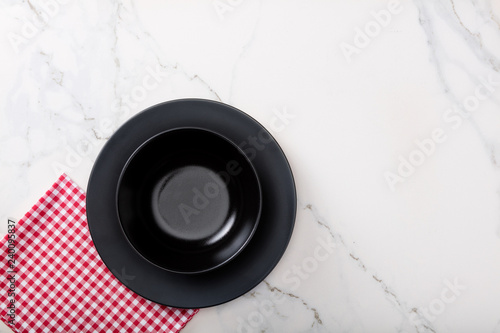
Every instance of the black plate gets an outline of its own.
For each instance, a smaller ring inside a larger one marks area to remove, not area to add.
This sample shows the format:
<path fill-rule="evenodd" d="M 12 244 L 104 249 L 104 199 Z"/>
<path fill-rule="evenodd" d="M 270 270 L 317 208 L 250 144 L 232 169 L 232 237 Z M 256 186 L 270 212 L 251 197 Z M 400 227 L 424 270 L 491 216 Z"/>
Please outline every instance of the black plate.
<path fill-rule="evenodd" d="M 153 137 L 145 143 L 132 155 L 122 173 L 117 190 L 117 206 L 120 221 L 125 234 L 133 247 L 147 260 L 165 269 L 180 273 L 199 273 L 219 267 L 235 257 L 249 241 L 257 227 L 261 210 L 261 190 L 257 174 L 251 163 L 242 150 L 229 140 L 213 132 L 196 128 L 180 128 L 166 131 Z"/>
<path fill-rule="evenodd" d="M 89 227 L 93 241 L 103 261 L 114 275 L 127 287 L 138 294 L 157 303 L 180 308 L 197 308 L 217 305 L 231 300 L 249 291 L 265 278 L 280 260 L 289 242 L 294 225 L 296 210 L 296 194 L 292 172 L 283 152 L 267 130 L 255 120 L 237 109 L 221 103 L 205 100 L 187 99 L 163 103 L 152 107 L 135 116 L 118 129 L 101 151 L 93 167 L 87 190 L 87 214 Z M 143 258 L 130 244 L 121 227 L 116 206 L 116 198 L 120 175 L 128 160 L 143 143 L 162 132 L 181 127 L 201 128 L 214 132 L 230 140 L 242 149 L 256 170 L 262 191 L 262 206 L 259 224 L 249 243 L 233 260 L 213 270 L 196 274 L 180 274 L 163 269 Z"/>

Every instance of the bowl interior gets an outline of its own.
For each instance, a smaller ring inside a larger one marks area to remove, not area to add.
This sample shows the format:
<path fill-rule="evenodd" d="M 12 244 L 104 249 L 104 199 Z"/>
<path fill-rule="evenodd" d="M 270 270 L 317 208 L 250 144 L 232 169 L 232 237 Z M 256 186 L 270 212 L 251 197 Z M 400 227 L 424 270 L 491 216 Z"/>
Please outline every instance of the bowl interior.
<path fill-rule="evenodd" d="M 196 273 L 214 269 L 229 261 L 241 251 L 251 238 L 257 226 L 261 208 L 261 193 L 259 181 L 255 171 L 249 160 L 239 148 L 227 139 L 213 132 L 195 128 L 182 128 L 168 131 L 157 135 L 146 142 L 133 154 L 122 172 L 117 191 L 117 209 L 122 228 L 128 240 L 138 253 L 154 264 L 170 271 L 182 273 Z"/>

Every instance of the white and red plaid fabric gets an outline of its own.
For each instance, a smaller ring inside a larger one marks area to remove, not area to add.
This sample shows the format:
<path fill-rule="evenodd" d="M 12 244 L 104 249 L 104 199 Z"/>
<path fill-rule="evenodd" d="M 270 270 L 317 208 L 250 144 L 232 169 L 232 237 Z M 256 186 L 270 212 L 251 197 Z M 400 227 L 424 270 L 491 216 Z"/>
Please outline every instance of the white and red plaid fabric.
<path fill-rule="evenodd" d="M 179 332 L 198 310 L 177 309 L 160 305 L 145 299 L 129 290 L 114 277 L 101 260 L 94 246 L 87 226 L 85 202 L 85 193 L 64 174 L 24 217 L 15 226 L 15 266 L 10 268 L 12 258 L 8 256 L 8 242 L 9 234 L 3 239 L 4 255 L 0 266 L 0 276 L 4 281 L 4 287 L 0 301 L 3 306 L 3 314 L 0 318 L 15 332 L 67 332 Z M 13 267 L 15 272 L 15 295 L 9 294 L 10 284 L 9 278 Z M 13 325 L 9 313 L 12 296 L 14 296 L 15 316 Z"/>

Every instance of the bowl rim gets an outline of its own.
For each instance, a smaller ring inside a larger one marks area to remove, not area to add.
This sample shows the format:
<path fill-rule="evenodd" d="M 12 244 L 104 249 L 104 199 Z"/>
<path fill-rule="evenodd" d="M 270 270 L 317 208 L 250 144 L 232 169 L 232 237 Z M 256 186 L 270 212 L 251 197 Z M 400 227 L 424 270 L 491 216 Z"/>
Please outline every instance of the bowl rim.
<path fill-rule="evenodd" d="M 137 147 L 137 149 L 129 156 L 120 173 L 115 192 L 115 208 L 120 228 L 125 238 L 133 250 L 144 259 L 153 265 L 159 268 L 170 272 L 189 275 L 203 273 L 214 270 L 226 264 L 236 258 L 250 242 L 258 227 L 260 221 L 263 203 L 262 188 L 258 173 L 250 159 L 240 147 L 227 137 L 210 129 L 194 126 L 180 126 L 160 132 L 150 137 Z M 150 260 L 134 246 L 124 229 L 118 205 L 119 190 L 125 173 L 129 165 L 137 154 L 149 143 L 160 136 L 170 132 L 178 131 L 181 130 L 197 130 L 207 132 L 221 138 L 235 148 L 240 153 L 250 166 L 251 171 L 255 177 L 258 193 L 258 211 L 251 231 L 243 244 L 229 258 L 214 266 L 205 269 L 193 271 L 184 271 L 166 268 Z"/>

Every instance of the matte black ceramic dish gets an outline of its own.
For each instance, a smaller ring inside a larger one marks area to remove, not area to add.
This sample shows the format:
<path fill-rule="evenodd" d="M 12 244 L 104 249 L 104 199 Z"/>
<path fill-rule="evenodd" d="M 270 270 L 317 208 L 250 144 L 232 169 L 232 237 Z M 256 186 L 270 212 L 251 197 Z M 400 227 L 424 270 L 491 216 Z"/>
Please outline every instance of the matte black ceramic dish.
<path fill-rule="evenodd" d="M 243 249 L 253 234 L 257 226 L 261 208 L 261 193 L 258 178 L 252 165 L 242 150 L 225 138 L 213 132 L 196 128 L 181 128 L 167 131 L 155 136 L 142 145 L 131 157 L 122 173 L 117 192 L 117 205 L 119 218 L 125 233 L 132 246 L 146 259 L 163 268 L 178 273 L 197 273 L 213 269 L 227 262 Z"/>
<path fill-rule="evenodd" d="M 255 120 L 233 107 L 213 101 L 189 99 L 168 102 L 151 107 L 129 120 L 109 139 L 96 160 L 90 178 L 87 191 L 87 219 L 93 242 L 103 261 L 122 283 L 138 294 L 157 303 L 180 308 L 196 308 L 212 306 L 229 301 L 252 289 L 268 275 L 283 255 L 292 233 L 296 211 L 296 192 L 291 169 L 280 147 L 268 132 Z M 128 218 L 123 211 L 119 215 L 117 207 L 117 195 L 121 175 L 131 157 L 143 145 L 157 135 L 179 128 L 195 128 L 215 133 L 237 145 L 246 155 L 256 173 L 261 189 L 261 211 L 258 225 L 251 239 L 233 259 L 214 269 L 194 274 L 183 274 L 162 268 L 146 259 L 131 244 L 122 228 L 120 221 Z"/>

